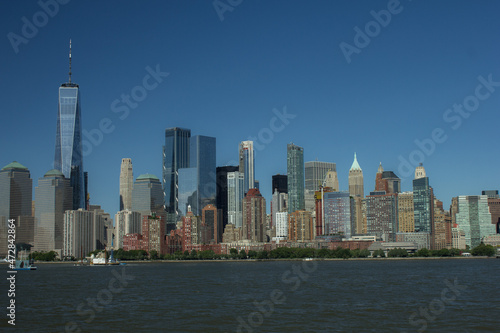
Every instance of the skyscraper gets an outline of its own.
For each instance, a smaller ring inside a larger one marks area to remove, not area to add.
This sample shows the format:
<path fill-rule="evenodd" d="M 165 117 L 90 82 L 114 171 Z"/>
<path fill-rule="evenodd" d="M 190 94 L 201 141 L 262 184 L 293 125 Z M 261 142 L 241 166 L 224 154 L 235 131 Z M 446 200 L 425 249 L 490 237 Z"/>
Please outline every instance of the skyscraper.
<path fill-rule="evenodd" d="M 335 172 L 331 174 L 335 177 L 332 179 L 333 183 L 333 190 L 338 191 L 338 180 L 336 172 L 336 165 L 335 163 L 316 161 L 309 161 L 304 164 L 305 184 L 305 189 L 312 192 L 312 194 L 322 186 L 326 176 L 329 171 Z"/>
<path fill-rule="evenodd" d="M 38 185 L 35 189 L 35 230 L 34 251 L 59 251 L 60 256 L 63 248 L 64 224 L 64 211 L 72 209 L 73 200 L 73 189 L 70 184 L 70 180 L 65 177 L 61 171 L 54 169 L 47 172 L 44 177 L 39 179 Z"/>
<path fill-rule="evenodd" d="M 230 172 L 239 171 L 239 166 L 225 166 L 221 167 L 216 167 L 216 180 L 217 184 L 216 197 L 216 207 L 221 210 L 222 218 L 222 231 L 223 231 L 228 222 L 228 191 L 227 174 Z"/>
<path fill-rule="evenodd" d="M 173 128 L 167 128 L 165 131 L 165 144 L 163 147 L 163 187 L 164 203 L 167 214 L 167 223 L 171 225 L 176 223 L 179 214 L 178 209 L 178 170 L 181 168 L 189 168 L 190 148 L 190 144 L 191 130 L 175 127 Z"/>
<path fill-rule="evenodd" d="M 71 180 L 71 185 L 73 189 L 73 200 L 72 209 L 85 208 L 85 193 L 82 148 L 82 132 L 79 85 L 71 82 L 71 41 L 70 41 L 69 64 L 69 81 L 61 85 L 59 89 L 59 98 L 56 137 L 55 150 L 54 168 L 62 172 L 66 178 Z"/>
<path fill-rule="evenodd" d="M 124 210 L 116 213 L 115 218 L 115 240 L 113 244 L 115 250 L 123 247 L 123 238 L 126 234 L 130 234 L 134 233 L 141 234 L 141 213 L 129 210 Z"/>
<path fill-rule="evenodd" d="M 151 174 L 144 174 L 137 177 L 137 178 L 133 186 L 132 195 L 132 210 L 141 214 L 141 219 L 154 213 L 159 217 L 165 215 L 163 208 L 163 195 L 161 183 L 157 177 Z"/>
<path fill-rule="evenodd" d="M 253 141 L 242 141 L 239 145 L 239 172 L 244 175 L 245 182 L 244 185 L 244 193 L 246 194 L 249 189 L 255 188 L 255 183 L 254 154 Z"/>
<path fill-rule="evenodd" d="M 414 213 L 414 201 L 413 192 L 404 192 L 398 195 L 398 232 L 415 232 Z"/>
<path fill-rule="evenodd" d="M 496 234 L 495 226 L 491 222 L 491 215 L 488 206 L 488 198 L 485 194 L 480 196 L 459 196 L 457 201 L 458 203 L 457 211 L 455 219 L 460 229 L 464 231 L 466 243 L 471 249 L 479 245 L 485 236 Z"/>
<path fill-rule="evenodd" d="M 399 177 L 392 171 L 384 171 L 381 162 L 376 175 L 376 183 L 375 190 L 376 192 L 385 191 L 387 194 L 392 193 L 401 193 L 401 181 Z"/>
<path fill-rule="evenodd" d="M 314 238 L 314 234 L 312 217 L 312 213 L 307 211 L 302 210 L 298 210 L 288 215 L 288 241 L 309 241 Z"/>
<path fill-rule="evenodd" d="M 389 194 L 382 194 L 385 192 L 371 192 L 369 196 L 366 197 L 367 223 L 367 233 L 370 235 L 375 235 L 379 240 L 380 238 L 384 241 L 395 241 L 397 230 L 398 213 L 397 198 L 397 194 L 393 193 Z"/>
<path fill-rule="evenodd" d="M 354 160 L 352 165 L 349 171 L 349 176 L 348 180 L 349 184 L 349 192 L 351 196 L 363 198 L 364 196 L 364 190 L 363 173 L 361 168 L 357 160 L 356 153 L 354 155 Z"/>
<path fill-rule="evenodd" d="M 190 139 L 190 167 L 196 169 L 196 187 L 197 191 L 196 206 L 192 205 L 192 210 L 195 215 L 200 216 L 203 208 L 207 205 L 215 205 L 216 187 L 216 138 L 206 136 L 196 135 Z"/>
<path fill-rule="evenodd" d="M 133 178 L 133 170 L 132 163 L 130 158 L 123 158 L 121 163 L 120 180 L 120 211 L 125 210 L 130 210 L 132 206 L 132 200 Z"/>
<path fill-rule="evenodd" d="M 420 164 L 415 171 L 415 178 L 413 181 L 413 190 L 414 212 L 414 223 L 416 232 L 425 232 L 432 233 L 432 222 L 434 215 L 433 209 L 434 207 L 434 200 L 432 194 L 432 190 L 429 185 L 429 179 L 426 175 L 424 167 Z"/>
<path fill-rule="evenodd" d="M 289 217 L 294 212 L 298 210 L 304 210 L 305 206 L 304 193 L 304 158 L 303 156 L 304 152 L 303 148 L 295 145 L 292 143 L 287 145 L 287 155 L 288 195 L 289 203 L 288 207 Z"/>
<path fill-rule="evenodd" d="M 351 238 L 355 231 L 355 219 L 352 217 L 351 210 L 352 205 L 350 196 L 348 192 L 328 192 L 324 194 L 324 213 L 325 235 L 337 235 L 339 234 L 346 238 Z"/>
<path fill-rule="evenodd" d="M 227 194 L 228 202 L 227 206 L 228 212 L 228 223 L 233 225 L 237 228 L 242 226 L 242 203 L 244 196 L 244 175 L 238 171 L 233 172 L 227 172 Z"/>
<path fill-rule="evenodd" d="M 3 167 L 0 171 L 0 253 L 2 256 L 7 254 L 7 241 L 8 219 L 14 219 L 16 227 L 16 240 L 19 244 L 21 242 L 32 241 L 33 230 L 27 230 L 29 235 L 28 239 L 21 240 L 19 230 L 19 221 L 21 216 L 25 219 L 32 216 L 32 181 L 28 168 L 15 161 Z M 27 224 L 28 227 L 34 227 L 30 224 Z"/>
<path fill-rule="evenodd" d="M 287 180 L 287 175 L 282 175 L 278 174 L 272 176 L 272 193 L 276 192 L 274 191 L 277 190 L 279 194 L 280 193 L 288 193 Z"/>
<path fill-rule="evenodd" d="M 265 237 L 266 205 L 265 198 L 260 193 L 258 189 L 253 188 L 248 192 L 243 200 L 242 207 L 243 222 L 242 225 L 242 238 L 254 242 L 263 242 L 268 240 Z"/>

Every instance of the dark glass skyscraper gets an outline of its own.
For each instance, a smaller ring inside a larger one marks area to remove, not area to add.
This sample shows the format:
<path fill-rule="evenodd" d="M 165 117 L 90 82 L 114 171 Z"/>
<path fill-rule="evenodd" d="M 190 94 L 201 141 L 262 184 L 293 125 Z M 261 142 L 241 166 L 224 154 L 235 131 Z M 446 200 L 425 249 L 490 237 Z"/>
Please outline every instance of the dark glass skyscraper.
<path fill-rule="evenodd" d="M 425 232 L 432 233 L 432 222 L 434 213 L 433 209 L 434 203 L 432 192 L 429 183 L 429 178 L 426 176 L 424 167 L 421 165 L 415 169 L 415 178 L 413 181 L 413 190 L 414 212 L 414 223 L 416 232 Z"/>
<path fill-rule="evenodd" d="M 66 178 L 71 180 L 71 185 L 73 188 L 73 209 L 85 208 L 85 193 L 83 163 L 82 150 L 82 137 L 81 114 L 79 85 L 71 82 L 71 40 L 70 42 L 70 52 L 69 57 L 70 61 L 69 82 L 62 84 L 59 90 L 59 98 L 55 150 L 54 168 L 62 172 Z"/>
<path fill-rule="evenodd" d="M 197 203 L 198 205 L 197 210 L 192 210 L 195 215 L 201 216 L 202 210 L 207 204 L 215 205 L 216 187 L 216 137 L 211 137 L 198 135 L 191 138 L 190 146 L 190 167 L 196 169 L 197 183 L 197 190 L 198 194 Z"/>
<path fill-rule="evenodd" d="M 287 145 L 287 176 L 288 198 L 289 202 L 288 211 L 290 214 L 298 210 L 304 210 L 305 206 L 304 189 L 304 151 L 302 147 L 297 146 L 292 143 Z"/>
<path fill-rule="evenodd" d="M 278 193 L 286 193 L 288 192 L 287 179 L 287 175 L 282 175 L 278 174 L 272 176 L 272 193 L 274 193 L 276 189 Z"/>
<path fill-rule="evenodd" d="M 174 128 L 169 128 L 165 130 L 165 144 L 163 147 L 163 187 L 164 203 L 167 214 L 167 223 L 172 224 L 176 224 L 178 213 L 178 170 L 181 168 L 189 168 L 190 144 L 191 130 L 176 127 Z"/>
<path fill-rule="evenodd" d="M 239 166 L 225 166 L 221 167 L 216 167 L 216 183 L 217 187 L 216 194 L 216 207 L 221 210 L 222 214 L 222 228 L 225 228 L 228 222 L 228 185 L 227 174 L 230 172 L 234 172 L 239 170 Z"/>

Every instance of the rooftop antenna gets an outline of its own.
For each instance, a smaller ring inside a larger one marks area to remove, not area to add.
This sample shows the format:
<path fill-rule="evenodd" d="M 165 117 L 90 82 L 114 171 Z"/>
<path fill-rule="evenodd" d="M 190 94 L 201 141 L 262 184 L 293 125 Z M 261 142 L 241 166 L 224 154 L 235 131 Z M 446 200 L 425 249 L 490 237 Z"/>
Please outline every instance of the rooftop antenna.
<path fill-rule="evenodd" d="M 71 59 L 72 61 L 71 56 L 71 40 L 70 38 L 69 49 L 69 83 L 71 83 L 71 74 L 72 76 L 71 67 Z"/>

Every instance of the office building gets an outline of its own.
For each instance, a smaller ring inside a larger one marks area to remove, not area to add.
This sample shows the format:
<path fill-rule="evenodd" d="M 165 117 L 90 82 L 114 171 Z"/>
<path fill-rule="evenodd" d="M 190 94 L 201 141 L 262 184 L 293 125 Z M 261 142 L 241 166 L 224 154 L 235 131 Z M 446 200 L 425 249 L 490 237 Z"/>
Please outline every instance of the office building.
<path fill-rule="evenodd" d="M 71 81 L 71 41 L 70 41 L 69 64 L 69 81 L 61 85 L 59 89 L 58 108 L 55 149 L 54 168 L 62 172 L 66 179 L 70 179 L 70 183 L 73 189 L 72 194 L 73 196 L 72 209 L 85 208 L 85 193 L 82 147 L 82 133 L 81 112 L 79 86 Z"/>
<path fill-rule="evenodd" d="M 195 170 L 196 189 L 194 195 L 192 193 L 191 208 L 195 216 L 200 216 L 203 208 L 207 205 L 215 205 L 216 189 L 216 138 L 205 136 L 197 135 L 190 138 L 190 168 Z M 180 187 L 183 184 L 179 180 L 179 196 L 181 196 Z M 192 180 L 186 179 L 189 183 Z"/>
<path fill-rule="evenodd" d="M 253 188 L 248 191 L 242 202 L 242 214 L 243 218 L 242 223 L 242 238 L 254 242 L 263 242 L 268 240 L 264 238 L 265 234 L 266 212 L 266 203 L 264 198 L 257 189 Z"/>
<path fill-rule="evenodd" d="M 288 241 L 295 241 L 299 242 L 304 241 L 311 241 L 314 237 L 312 213 L 307 211 L 302 210 L 298 210 L 288 215 Z"/>
<path fill-rule="evenodd" d="M 38 185 L 35 189 L 35 235 L 33 251 L 56 251 L 61 257 L 63 248 L 64 212 L 68 210 L 72 210 L 73 204 L 73 189 L 70 184 L 70 179 L 66 178 L 61 171 L 54 169 L 47 172 L 44 177 L 39 179 Z"/>
<path fill-rule="evenodd" d="M 425 232 L 432 233 L 432 221 L 434 214 L 433 210 L 434 206 L 434 202 L 432 190 L 429 184 L 429 179 L 426 175 L 424 167 L 421 165 L 415 169 L 415 178 L 413 181 L 413 190 L 414 212 L 414 223 L 416 232 Z"/>
<path fill-rule="evenodd" d="M 244 175 L 244 193 L 246 194 L 250 189 L 255 188 L 255 167 L 254 152 L 253 141 L 242 141 L 239 145 L 239 172 Z"/>
<path fill-rule="evenodd" d="M 287 181 L 287 175 L 286 175 L 277 174 L 272 176 L 272 192 L 270 193 L 274 193 L 276 189 L 279 193 L 286 193 L 288 192 Z"/>
<path fill-rule="evenodd" d="M 165 131 L 165 144 L 163 147 L 163 190 L 165 210 L 167 214 L 167 222 L 169 228 L 173 228 L 179 216 L 178 205 L 179 200 L 178 193 L 178 188 L 179 186 L 178 179 L 179 174 L 178 170 L 182 168 L 190 168 L 190 142 L 191 132 L 190 130 L 177 127 L 173 128 L 167 128 Z"/>
<path fill-rule="evenodd" d="M 355 232 L 355 220 L 351 213 L 351 198 L 348 192 L 326 192 L 324 195 L 324 218 L 325 230 L 323 235 L 339 235 L 349 240 Z"/>
<path fill-rule="evenodd" d="M 223 231 L 228 222 L 228 195 L 227 174 L 230 172 L 234 172 L 239 170 L 239 166 L 225 166 L 221 167 L 216 167 L 216 187 L 217 185 L 216 194 L 216 207 L 221 210 L 222 220 L 222 229 Z"/>
<path fill-rule="evenodd" d="M 314 191 L 318 190 L 322 186 L 325 181 L 325 177 L 330 170 L 330 179 L 333 183 L 328 187 L 332 187 L 335 191 L 339 191 L 338 184 L 338 180 L 336 170 L 336 165 L 335 163 L 316 161 L 309 161 L 304 164 L 305 184 L 305 189 L 311 191 L 314 195 Z"/>
<path fill-rule="evenodd" d="M 465 237 L 466 243 L 471 249 L 479 245 L 484 237 L 495 234 L 496 232 L 495 227 L 491 222 L 491 216 L 488 205 L 488 198 L 485 194 L 480 196 L 459 196 L 456 201 L 457 205 L 455 220 L 459 228 L 465 232 Z"/>
<path fill-rule="evenodd" d="M 123 158 L 121 163 L 120 178 L 120 204 L 119 202 L 120 211 L 127 210 L 132 210 L 132 200 L 133 178 L 133 171 L 132 162 L 130 158 Z"/>
<path fill-rule="evenodd" d="M 415 232 L 414 215 L 414 199 L 413 192 L 403 192 L 398 195 L 398 232 Z"/>
<path fill-rule="evenodd" d="M 282 240 L 286 240 L 288 237 L 288 212 L 284 211 L 276 213 L 275 222 L 275 227 L 276 235 L 274 239 L 272 239 L 278 241 Z"/>
<path fill-rule="evenodd" d="M 123 247 L 123 237 L 127 234 L 139 234 L 142 232 L 141 227 L 141 213 L 129 210 L 123 210 L 115 213 L 115 238 L 113 244 L 113 248 L 116 250 Z"/>
<path fill-rule="evenodd" d="M 356 197 L 364 198 L 364 188 L 363 173 L 361 168 L 357 160 L 356 153 L 354 155 L 354 160 L 352 165 L 349 171 L 349 176 L 348 180 L 349 184 L 349 192 L 351 196 Z"/>
<path fill-rule="evenodd" d="M 233 225 L 237 228 L 241 227 L 243 219 L 242 214 L 242 204 L 244 196 L 244 175 L 238 171 L 233 172 L 227 172 L 227 191 L 228 205 L 227 203 L 228 211 L 228 223 Z"/>
<path fill-rule="evenodd" d="M 385 194 L 383 192 L 371 192 L 369 196 L 366 197 L 367 231 L 368 235 L 375 235 L 377 239 L 381 239 L 384 241 L 395 241 L 395 236 L 397 231 L 398 221 L 398 215 L 397 194 L 395 193 Z"/>
<path fill-rule="evenodd" d="M 69 258 L 73 257 L 79 259 L 85 258 L 92 251 L 96 250 L 94 239 L 94 212 L 81 209 L 76 210 L 69 210 L 64 213 L 63 240 L 63 245 L 62 258 Z"/>
<path fill-rule="evenodd" d="M 7 254 L 8 244 L 8 219 L 14 219 L 16 227 L 16 242 L 19 243 L 23 242 L 33 244 L 33 233 L 32 226 L 30 227 L 29 217 L 32 217 L 32 181 L 28 168 L 15 161 L 3 167 L 0 171 L 0 253 L 3 257 Z M 24 219 L 23 227 L 27 237 L 20 238 L 19 230 L 21 219 Z"/>
<path fill-rule="evenodd" d="M 151 174 L 144 174 L 137 177 L 137 178 L 133 186 L 132 195 L 132 211 L 140 212 L 142 221 L 144 216 L 148 216 L 154 213 L 159 216 L 163 216 L 165 215 L 163 207 L 163 195 L 162 186 L 159 179 L 155 176 Z"/>
<path fill-rule="evenodd" d="M 275 226 L 276 220 L 276 215 L 280 212 L 287 211 L 288 201 L 288 194 L 283 192 L 278 192 L 278 189 L 276 188 L 272 196 L 271 205 L 271 212 L 269 228 L 271 229 Z"/>
<path fill-rule="evenodd" d="M 292 212 L 305 209 L 304 189 L 304 152 L 303 148 L 295 145 L 292 143 L 287 145 L 287 182 L 289 203 L 288 207 L 289 217 Z"/>

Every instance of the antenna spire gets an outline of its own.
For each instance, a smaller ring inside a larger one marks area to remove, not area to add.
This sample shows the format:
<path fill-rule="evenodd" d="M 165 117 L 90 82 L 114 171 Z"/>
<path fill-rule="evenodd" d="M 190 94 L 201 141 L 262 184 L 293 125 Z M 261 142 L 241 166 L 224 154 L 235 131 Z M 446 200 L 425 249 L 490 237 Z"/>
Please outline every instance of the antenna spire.
<path fill-rule="evenodd" d="M 70 38 L 69 49 L 69 83 L 71 83 L 71 77 L 72 73 L 71 68 L 71 59 L 72 61 L 71 52 L 71 40 Z"/>

